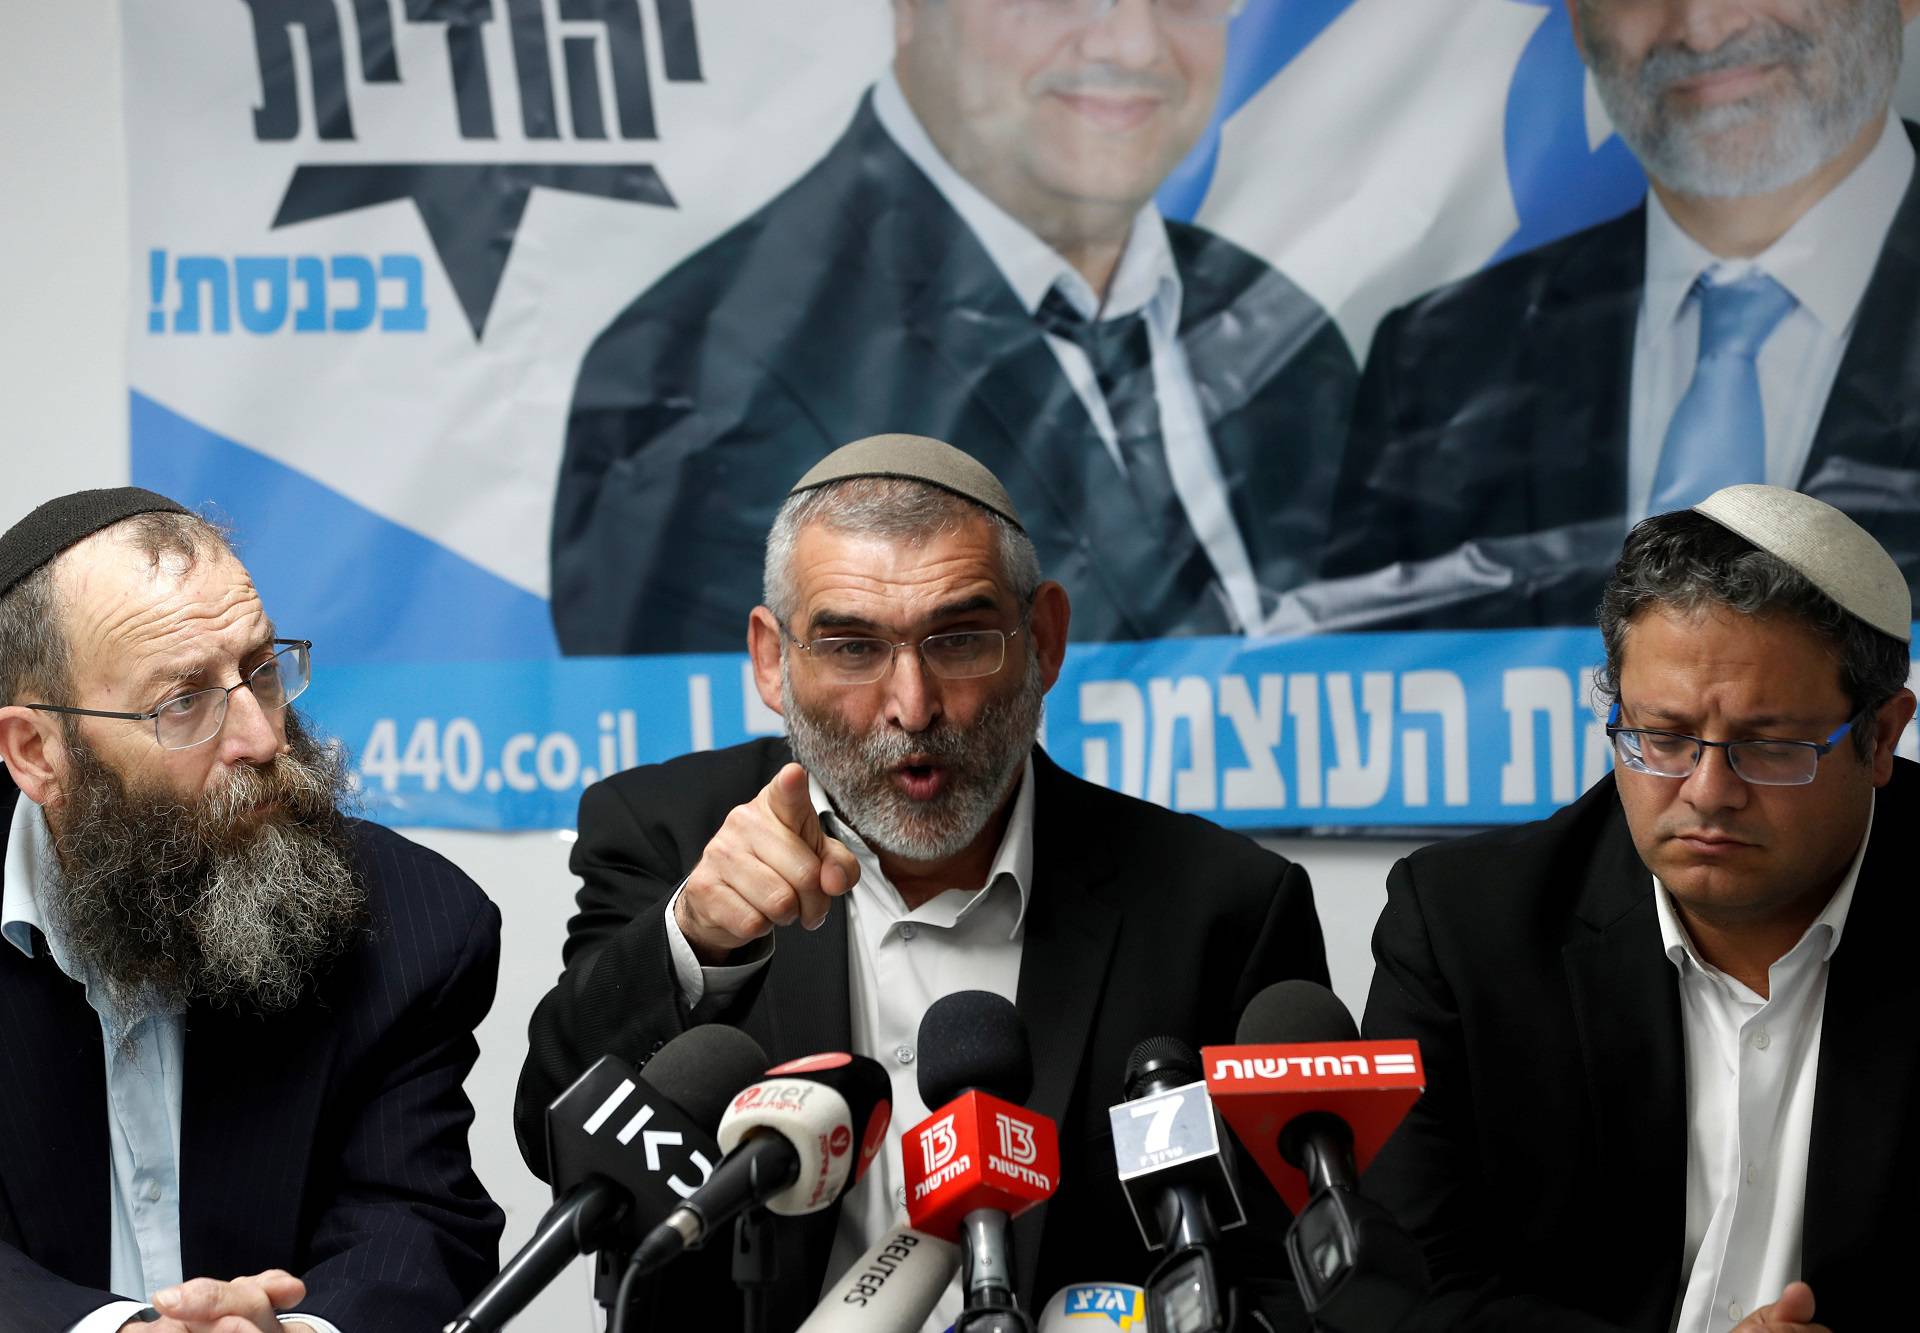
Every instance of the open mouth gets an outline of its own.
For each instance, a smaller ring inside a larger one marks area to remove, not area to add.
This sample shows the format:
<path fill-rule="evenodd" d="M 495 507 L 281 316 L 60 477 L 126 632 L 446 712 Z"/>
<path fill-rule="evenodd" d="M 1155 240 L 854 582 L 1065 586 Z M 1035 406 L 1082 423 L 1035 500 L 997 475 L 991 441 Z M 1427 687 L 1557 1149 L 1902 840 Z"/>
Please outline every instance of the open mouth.
<path fill-rule="evenodd" d="M 928 762 L 909 762 L 898 765 L 891 771 L 894 783 L 910 800 L 923 801 L 932 799 L 944 790 L 949 780 L 949 771 L 938 763 Z"/>

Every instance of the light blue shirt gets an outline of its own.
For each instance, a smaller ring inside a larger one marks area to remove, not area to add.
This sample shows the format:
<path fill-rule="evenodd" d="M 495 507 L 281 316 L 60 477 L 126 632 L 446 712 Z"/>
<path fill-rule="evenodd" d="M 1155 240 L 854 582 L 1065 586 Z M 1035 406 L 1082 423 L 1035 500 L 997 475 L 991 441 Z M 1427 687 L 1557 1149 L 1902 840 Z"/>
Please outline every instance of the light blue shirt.
<path fill-rule="evenodd" d="M 184 1027 L 179 1013 L 150 1015 L 130 1026 L 88 968 L 78 968 L 46 921 L 39 900 L 54 854 L 42 807 L 22 796 L 15 805 L 0 882 L 0 937 L 29 957 L 34 955 L 36 930 L 63 974 L 81 983 L 102 1027 L 110 1152 L 110 1287 L 117 1293 L 151 1293 L 183 1281 L 180 1230 L 180 1130 L 184 1065 Z M 67 1333 L 113 1333 L 146 1302 L 125 1300 L 109 1303 L 80 1320 Z M 306 1322 L 319 1333 L 340 1333 L 326 1320 L 289 1312 L 281 1320 Z M 228 1278 L 236 1274 L 191 1275 Z"/>

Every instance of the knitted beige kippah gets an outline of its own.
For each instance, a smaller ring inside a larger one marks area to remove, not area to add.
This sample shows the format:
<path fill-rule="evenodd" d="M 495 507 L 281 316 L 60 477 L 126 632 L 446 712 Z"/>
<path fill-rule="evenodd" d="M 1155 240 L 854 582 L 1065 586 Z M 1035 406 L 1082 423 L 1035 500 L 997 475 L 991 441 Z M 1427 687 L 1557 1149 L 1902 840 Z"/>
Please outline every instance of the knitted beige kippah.
<path fill-rule="evenodd" d="M 860 439 L 836 449 L 809 469 L 791 489 L 790 495 L 842 481 L 867 477 L 907 479 L 933 485 L 975 502 L 1024 530 L 1020 517 L 1003 485 L 985 465 L 955 446 L 928 437 L 906 434 L 881 434 Z"/>
<path fill-rule="evenodd" d="M 1894 559 L 1877 540 L 1836 507 L 1794 490 L 1769 485 L 1743 484 L 1722 488 L 1692 508 L 1788 564 L 1842 608 L 1874 628 L 1905 643 L 1911 640 L 1912 604 L 1908 583 Z"/>

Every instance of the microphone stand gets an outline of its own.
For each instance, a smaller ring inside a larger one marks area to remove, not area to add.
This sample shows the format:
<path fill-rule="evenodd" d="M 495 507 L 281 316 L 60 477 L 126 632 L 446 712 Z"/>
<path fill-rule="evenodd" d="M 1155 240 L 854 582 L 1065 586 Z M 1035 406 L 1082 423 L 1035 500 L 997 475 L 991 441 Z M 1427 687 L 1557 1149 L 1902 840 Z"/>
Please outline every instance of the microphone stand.
<path fill-rule="evenodd" d="M 779 1277 L 779 1267 L 770 1213 L 763 1207 L 753 1207 L 736 1219 L 731 1276 L 743 1299 L 743 1333 L 769 1333 L 771 1295 Z"/>
<path fill-rule="evenodd" d="M 962 1222 L 964 1307 L 955 1324 L 953 1333 L 1034 1333 L 1029 1317 L 1016 1306 L 1013 1289 L 1011 1223 L 1005 1211 L 984 1208 L 968 1213 Z"/>

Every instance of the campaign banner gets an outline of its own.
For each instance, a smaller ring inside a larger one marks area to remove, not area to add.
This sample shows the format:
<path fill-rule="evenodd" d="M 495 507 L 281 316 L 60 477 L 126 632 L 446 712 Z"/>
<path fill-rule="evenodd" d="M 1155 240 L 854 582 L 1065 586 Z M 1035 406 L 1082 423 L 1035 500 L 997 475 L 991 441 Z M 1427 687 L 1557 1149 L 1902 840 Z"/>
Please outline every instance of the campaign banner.
<path fill-rule="evenodd" d="M 282 633 L 314 640 L 315 684 L 303 707 L 351 749 L 369 811 L 392 822 L 496 829 L 569 826 L 582 786 L 617 769 L 780 730 L 743 673 L 766 528 L 795 478 L 839 443 L 896 430 L 946 438 L 995 469 L 1072 608 L 1073 647 L 1045 721 L 1049 752 L 1090 779 L 1244 828 L 1375 829 L 1506 823 L 1550 811 L 1605 771 L 1608 747 L 1589 706 L 1595 592 L 1630 522 L 1665 491 L 1615 411 L 1578 399 L 1620 366 L 1514 327 L 1498 294 L 1418 300 L 1556 244 L 1633 251 L 1647 181 L 1586 67 L 1560 0 L 344 0 L 128 0 L 122 5 L 130 185 L 130 477 L 228 523 Z M 1781 463 L 1920 568 L 1920 506 L 1900 451 L 1845 420 Z M 1875 423 L 1905 421 L 1882 369 L 1844 364 L 1834 393 Z M 1630 309 L 1615 285 L 1574 299 L 1573 322 Z M 1897 360 L 1897 337 L 1855 339 Z"/>

